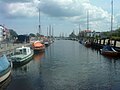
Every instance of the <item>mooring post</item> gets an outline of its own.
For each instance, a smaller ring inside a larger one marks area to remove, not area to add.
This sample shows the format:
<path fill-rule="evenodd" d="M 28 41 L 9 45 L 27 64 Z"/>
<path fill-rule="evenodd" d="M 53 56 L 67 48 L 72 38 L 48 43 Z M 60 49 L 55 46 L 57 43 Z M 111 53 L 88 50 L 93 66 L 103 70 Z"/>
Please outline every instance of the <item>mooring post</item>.
<path fill-rule="evenodd" d="M 99 45 L 101 45 L 101 40 L 100 38 Z"/>
<path fill-rule="evenodd" d="M 105 39 L 103 39 L 103 45 L 105 45 Z"/>
<path fill-rule="evenodd" d="M 110 45 L 110 39 L 109 39 L 107 44 Z"/>
<path fill-rule="evenodd" d="M 98 43 L 98 38 L 97 40 L 97 45 Z"/>
<path fill-rule="evenodd" d="M 116 40 L 114 40 L 114 47 L 116 47 Z"/>

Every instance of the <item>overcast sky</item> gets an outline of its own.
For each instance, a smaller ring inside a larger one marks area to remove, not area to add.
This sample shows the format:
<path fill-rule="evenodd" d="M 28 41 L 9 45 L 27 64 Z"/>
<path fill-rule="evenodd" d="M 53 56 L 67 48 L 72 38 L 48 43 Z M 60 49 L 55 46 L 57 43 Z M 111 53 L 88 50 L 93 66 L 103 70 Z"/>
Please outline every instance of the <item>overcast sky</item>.
<path fill-rule="evenodd" d="M 85 30 L 86 28 L 87 12 L 89 9 L 90 28 L 91 30 L 100 31 L 108 31 L 110 30 L 110 26 L 111 8 L 111 0 L 39 0 L 0 0 L 0 24 L 4 25 L 8 28 L 14 29 L 18 34 L 22 34 L 37 33 L 38 31 L 38 8 L 40 8 L 41 14 L 41 20 L 42 34 L 45 34 L 46 36 L 47 30 L 47 26 L 52 25 L 54 28 L 55 35 L 58 35 L 63 32 L 68 35 L 73 31 L 73 28 L 75 32 L 78 33 L 79 25 L 80 23 L 81 29 L 81 30 Z M 116 26 L 120 26 L 120 10 L 119 3 L 120 5 L 120 0 L 114 0 L 114 29 L 118 27 Z"/>

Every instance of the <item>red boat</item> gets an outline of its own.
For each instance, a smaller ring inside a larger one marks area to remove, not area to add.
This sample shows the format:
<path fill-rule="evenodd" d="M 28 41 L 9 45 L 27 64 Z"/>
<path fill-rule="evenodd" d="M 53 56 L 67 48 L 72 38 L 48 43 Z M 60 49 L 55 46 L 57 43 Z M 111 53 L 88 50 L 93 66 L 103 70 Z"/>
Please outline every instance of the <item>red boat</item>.
<path fill-rule="evenodd" d="M 43 44 L 39 41 L 35 41 L 32 45 L 33 50 L 35 51 L 44 52 L 45 50 L 45 45 Z"/>

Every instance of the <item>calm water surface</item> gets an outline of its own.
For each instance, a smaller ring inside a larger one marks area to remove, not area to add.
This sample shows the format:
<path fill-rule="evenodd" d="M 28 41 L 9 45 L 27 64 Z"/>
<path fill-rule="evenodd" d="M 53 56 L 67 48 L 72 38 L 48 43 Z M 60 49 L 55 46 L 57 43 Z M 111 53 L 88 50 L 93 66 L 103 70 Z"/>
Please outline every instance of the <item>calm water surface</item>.
<path fill-rule="evenodd" d="M 120 60 L 118 59 L 114 59 L 105 57 L 99 54 L 99 52 L 85 47 L 77 42 L 73 41 L 58 40 L 46 49 L 45 53 L 43 53 L 39 55 L 34 55 L 34 59 L 32 60 L 27 64 L 19 68 L 13 69 L 11 81 L 7 87 L 6 89 L 9 90 L 120 90 Z"/>

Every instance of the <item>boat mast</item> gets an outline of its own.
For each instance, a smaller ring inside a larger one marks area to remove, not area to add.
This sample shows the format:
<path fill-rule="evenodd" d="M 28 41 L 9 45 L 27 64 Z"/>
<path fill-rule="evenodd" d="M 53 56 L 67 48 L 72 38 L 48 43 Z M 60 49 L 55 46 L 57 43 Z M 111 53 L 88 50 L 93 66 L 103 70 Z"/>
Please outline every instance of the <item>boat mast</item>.
<path fill-rule="evenodd" d="M 54 36 L 54 29 L 52 25 L 52 39 Z"/>
<path fill-rule="evenodd" d="M 40 5 L 38 9 L 39 9 L 39 33 L 41 36 L 41 23 L 40 12 Z M 39 0 L 39 4 L 40 2 L 40 0 Z"/>
<path fill-rule="evenodd" d="M 51 39 L 51 25 L 49 25 L 49 36 Z"/>
<path fill-rule="evenodd" d="M 80 38 L 80 34 L 81 28 L 79 23 L 79 31 L 78 36 L 79 34 L 79 40 Z"/>
<path fill-rule="evenodd" d="M 48 29 L 49 29 L 47 25 L 47 39 L 48 37 Z"/>
<path fill-rule="evenodd" d="M 87 10 L 87 30 L 89 30 L 89 10 Z"/>
<path fill-rule="evenodd" d="M 112 37 L 113 25 L 113 0 L 111 2 L 111 37 Z"/>
<path fill-rule="evenodd" d="M 79 23 L 79 34 L 81 29 L 80 25 Z"/>

